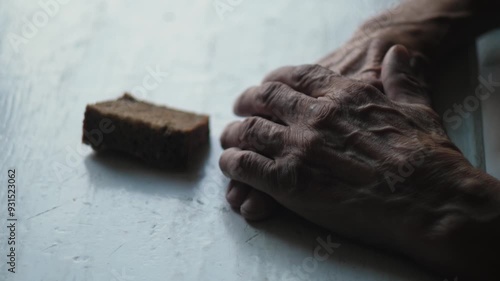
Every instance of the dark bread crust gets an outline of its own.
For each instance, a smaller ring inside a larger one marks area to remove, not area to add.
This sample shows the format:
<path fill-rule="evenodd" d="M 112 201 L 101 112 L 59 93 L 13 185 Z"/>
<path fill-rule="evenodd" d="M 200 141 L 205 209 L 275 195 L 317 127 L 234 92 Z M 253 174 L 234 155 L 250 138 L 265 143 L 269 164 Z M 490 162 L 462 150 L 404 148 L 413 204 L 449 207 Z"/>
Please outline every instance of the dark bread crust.
<path fill-rule="evenodd" d="M 90 145 L 97 151 L 108 149 L 127 153 L 139 158 L 152 165 L 164 168 L 171 168 L 186 169 L 192 158 L 200 148 L 208 143 L 209 137 L 209 117 L 156 105 L 137 100 L 128 93 L 116 100 L 103 102 L 87 106 L 83 127 L 83 143 Z"/>

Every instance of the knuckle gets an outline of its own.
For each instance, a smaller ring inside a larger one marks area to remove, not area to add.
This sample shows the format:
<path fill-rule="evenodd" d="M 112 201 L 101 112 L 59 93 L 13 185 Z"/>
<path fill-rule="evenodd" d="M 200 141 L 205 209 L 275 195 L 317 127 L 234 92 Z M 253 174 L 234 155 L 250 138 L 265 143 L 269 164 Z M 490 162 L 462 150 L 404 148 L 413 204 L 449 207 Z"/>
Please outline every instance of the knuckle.
<path fill-rule="evenodd" d="M 279 129 L 280 127 L 271 125 L 268 121 L 259 117 L 251 117 L 246 119 L 243 123 L 243 130 L 241 134 L 240 139 L 241 148 L 246 149 L 252 149 L 263 150 L 267 147 L 274 148 L 272 147 L 277 147 L 278 144 L 286 140 L 286 130 Z"/>
<path fill-rule="evenodd" d="M 286 86 L 283 84 L 279 82 L 266 82 L 261 86 L 261 90 L 258 96 L 258 98 L 262 104 L 266 107 L 271 107 L 272 103 L 276 100 L 280 99 L 282 96 L 285 91 L 286 93 Z"/>
<path fill-rule="evenodd" d="M 321 149 L 325 146 L 325 139 L 322 134 L 318 132 L 314 132 L 306 135 L 303 135 L 297 150 L 296 150 L 294 155 L 297 162 L 295 163 L 298 164 L 308 162 L 312 157 L 321 156 L 321 152 L 320 154 Z M 301 165 L 295 165 L 298 167 Z"/>
<path fill-rule="evenodd" d="M 241 153 L 239 157 L 236 159 L 238 160 L 237 163 L 239 167 L 249 167 L 250 164 L 252 159 L 251 154 L 247 153 Z"/>
<path fill-rule="evenodd" d="M 322 127 L 333 119 L 337 111 L 337 107 L 335 106 L 333 102 L 327 102 L 323 103 L 318 103 L 310 106 L 308 112 L 309 121 L 312 126 L 316 128 L 318 127 Z"/>
<path fill-rule="evenodd" d="M 248 169 L 251 165 L 253 158 L 252 154 L 251 154 L 247 152 L 242 152 L 237 155 L 234 160 L 232 169 L 235 173 L 235 175 L 241 178 L 244 170 Z"/>
<path fill-rule="evenodd" d="M 285 130 L 281 130 L 279 127 L 275 126 L 269 126 L 264 130 L 263 129 L 262 134 L 260 134 L 258 140 L 260 145 L 269 145 L 276 146 L 277 144 L 282 143 L 286 141 L 285 133 L 286 131 Z"/>
<path fill-rule="evenodd" d="M 310 65 L 304 65 L 296 68 L 293 74 L 293 78 L 295 82 L 297 87 L 302 88 L 321 87 L 329 83 L 331 75 L 331 71 L 318 64 L 312 64 Z"/>
<path fill-rule="evenodd" d="M 306 64 L 308 65 L 303 65 L 296 68 L 292 76 L 298 80 L 314 75 L 317 75 L 318 73 L 322 73 L 324 69 L 323 67 L 317 64 Z"/>
<path fill-rule="evenodd" d="M 242 122 L 243 128 L 241 136 L 240 135 L 241 140 L 248 140 L 254 138 L 258 132 L 262 127 L 262 121 L 260 117 L 250 117 L 246 119 Z"/>

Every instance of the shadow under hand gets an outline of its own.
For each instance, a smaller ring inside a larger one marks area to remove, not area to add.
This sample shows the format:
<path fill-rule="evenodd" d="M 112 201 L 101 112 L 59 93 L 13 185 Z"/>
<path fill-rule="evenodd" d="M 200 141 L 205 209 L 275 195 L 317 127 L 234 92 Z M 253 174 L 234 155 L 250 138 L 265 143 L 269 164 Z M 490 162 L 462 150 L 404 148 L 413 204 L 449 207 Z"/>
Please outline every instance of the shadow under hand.
<path fill-rule="evenodd" d="M 406 258 L 361 244 L 339 236 L 309 222 L 284 208 L 280 207 L 276 214 L 270 219 L 259 222 L 247 222 L 251 227 L 245 226 L 245 230 L 239 235 L 233 228 L 231 237 L 238 240 L 242 240 L 247 243 L 237 243 L 246 247 L 251 233 L 250 239 L 257 235 L 265 237 L 267 245 L 263 248 L 273 247 L 281 257 L 274 256 L 267 261 L 284 267 L 282 271 L 283 280 L 367 280 L 376 281 L 381 280 L 416 281 L 429 281 L 442 280 Z M 321 257 L 315 256 L 315 249 L 320 248 Z M 288 260 L 288 263 L 281 263 L 280 260 Z M 276 247 L 277 242 L 285 246 Z M 324 258 L 326 254 L 328 256 L 326 260 Z"/>

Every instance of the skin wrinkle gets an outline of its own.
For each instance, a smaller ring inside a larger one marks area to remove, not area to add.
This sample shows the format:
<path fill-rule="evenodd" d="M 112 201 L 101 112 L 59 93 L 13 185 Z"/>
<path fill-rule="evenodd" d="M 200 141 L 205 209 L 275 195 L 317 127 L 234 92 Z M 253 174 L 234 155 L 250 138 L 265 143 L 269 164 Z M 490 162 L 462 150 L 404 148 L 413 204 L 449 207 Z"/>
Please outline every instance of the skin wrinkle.
<path fill-rule="evenodd" d="M 295 81 L 295 87 L 293 88 L 302 89 L 308 89 L 308 85 L 311 85 L 312 82 L 314 82 L 315 78 L 320 77 L 321 73 L 319 72 L 322 70 L 315 65 L 307 65 L 307 66 L 299 68 L 296 69 L 294 75 L 292 76 Z"/>
<path fill-rule="evenodd" d="M 462 222 L 463 221 L 474 221 L 486 223 L 494 220 L 498 218 L 498 214 L 492 213 L 487 210 L 492 206 L 484 206 L 484 208 L 479 208 L 471 206 L 464 208 L 468 204 L 463 204 L 464 196 L 456 194 L 453 198 L 448 200 L 445 204 L 435 209 L 434 212 L 442 214 L 442 216 L 431 229 L 432 229 L 431 235 L 443 235 L 462 224 L 455 222 L 456 221 Z"/>
<path fill-rule="evenodd" d="M 365 42 L 369 41 L 369 38 L 362 38 L 362 40 L 357 43 L 357 44 L 353 42 L 353 47 L 355 51 L 354 53 L 348 53 L 350 54 L 340 56 L 336 61 L 329 62 L 328 66 L 329 68 L 333 68 L 334 66 L 343 65 L 341 64 L 349 60 L 349 64 L 352 58 L 354 58 L 353 62 L 354 62 L 355 65 L 362 57 L 360 56 L 364 53 L 364 49 L 360 48 L 355 45 L 362 46 L 366 43 Z M 336 71 L 340 74 L 342 74 L 342 70 L 338 69 L 334 71 Z"/>
<path fill-rule="evenodd" d="M 375 134 L 385 135 L 388 134 L 396 134 L 403 135 L 403 132 L 399 129 L 398 129 L 393 126 L 381 126 L 383 127 L 369 128 L 368 131 Z"/>
<path fill-rule="evenodd" d="M 378 104 L 370 103 L 368 104 L 363 105 L 354 108 L 354 111 L 359 114 L 373 115 L 378 116 L 382 116 L 386 117 L 389 112 L 394 115 L 396 116 L 391 116 L 391 118 L 395 117 L 396 118 L 400 117 L 407 118 L 407 116 L 400 111 L 392 107 Z"/>
<path fill-rule="evenodd" d="M 297 83 L 297 88 L 300 89 L 308 90 L 309 91 L 305 94 L 315 97 L 313 96 L 322 96 L 321 90 L 327 90 L 322 88 L 325 85 L 329 85 L 330 83 L 330 79 L 334 77 L 330 76 L 326 76 L 320 73 L 319 72 L 315 77 L 305 80 L 302 77 Z M 311 92 L 311 89 L 315 89 L 314 92 Z"/>
<path fill-rule="evenodd" d="M 336 169 L 332 170 L 328 169 L 329 173 L 334 174 L 339 176 L 350 170 L 354 169 L 369 174 L 371 169 L 370 162 L 360 156 L 356 156 L 349 152 L 344 150 L 345 145 L 339 143 L 335 144 L 331 142 L 324 142 L 325 136 L 319 136 L 314 134 L 308 135 L 302 134 L 302 138 L 297 138 L 303 141 L 298 143 L 296 147 L 300 147 L 305 144 L 308 145 L 299 150 L 298 155 L 294 149 L 289 151 L 286 153 L 293 154 L 300 161 L 306 163 L 305 167 L 318 167 L 315 162 L 314 157 L 303 157 L 309 155 L 314 155 L 319 158 L 336 159 Z M 306 132 L 309 130 L 302 130 L 298 129 L 299 132 Z M 348 170 L 341 172 L 344 168 Z M 323 148 L 332 148 L 331 150 Z M 337 135 L 334 139 L 338 139 Z"/>
<path fill-rule="evenodd" d="M 264 104 L 264 108 L 270 108 L 273 103 L 274 100 L 278 100 L 282 99 L 282 94 L 284 90 L 284 85 L 280 83 L 273 82 L 269 82 L 265 84 L 264 85 L 263 90 L 261 95 L 260 96 L 262 99 L 262 103 Z"/>
<path fill-rule="evenodd" d="M 258 142 L 262 139 L 258 137 L 260 136 L 264 135 L 258 131 L 262 128 L 265 127 L 269 128 L 265 135 L 267 136 L 272 135 L 278 130 L 277 126 L 270 126 L 265 119 L 258 117 L 252 117 L 254 118 L 249 118 L 242 122 L 240 126 L 242 127 L 239 137 L 240 148 L 245 149 L 256 147 L 261 152 L 266 152 L 266 150 L 269 152 L 277 149 L 278 147 L 272 146 L 270 142 L 265 145 Z"/>
<path fill-rule="evenodd" d="M 276 192 L 284 193 L 288 196 L 295 197 L 297 196 L 297 191 L 299 188 L 299 181 L 297 173 L 297 169 L 295 169 L 295 165 L 298 161 L 294 155 L 288 155 L 286 157 L 276 160 L 277 166 L 280 169 L 277 169 L 276 178 L 278 183 L 276 186 Z"/>
<path fill-rule="evenodd" d="M 428 229 L 429 231 L 425 234 L 427 239 L 433 240 L 446 235 L 443 229 L 449 229 L 449 226 L 443 228 L 443 222 L 447 220 L 452 216 L 461 217 L 463 218 L 466 212 L 461 212 L 459 207 L 446 207 L 446 204 L 452 205 L 446 202 L 444 206 L 437 204 L 434 206 L 425 200 L 419 197 L 417 192 L 413 192 L 411 193 L 405 193 L 401 194 L 397 197 L 387 200 L 386 203 L 393 208 L 399 206 L 395 209 L 404 210 L 408 213 L 408 217 L 416 218 L 421 217 L 422 223 L 419 228 L 422 229 Z M 379 195 L 379 200 L 384 200 L 384 195 Z M 422 219 L 426 217 L 428 218 L 426 220 Z M 456 215 L 460 213 L 460 216 Z"/>
<path fill-rule="evenodd" d="M 362 66 L 358 66 L 358 69 L 362 69 L 359 72 L 359 78 L 366 81 L 375 86 L 379 89 L 383 89 L 383 87 L 378 79 L 380 78 L 381 70 L 381 63 L 387 51 L 393 44 L 392 42 L 384 42 L 380 40 L 375 39 L 371 41 L 368 53 Z"/>
<path fill-rule="evenodd" d="M 368 163 L 374 163 L 375 159 L 379 159 L 382 155 L 379 150 L 374 147 L 373 142 L 369 141 L 365 141 L 365 139 L 371 138 L 372 135 L 365 131 L 360 129 L 356 129 L 343 137 L 343 153 L 350 152 L 352 156 L 355 156 L 355 159 L 362 159 L 357 154 L 363 155 L 363 159 L 368 159 L 368 161 L 364 160 L 363 162 Z"/>
<path fill-rule="evenodd" d="M 377 66 L 375 66 L 368 68 L 364 68 L 360 73 L 361 77 L 365 77 L 366 80 L 368 80 L 367 78 L 373 79 L 377 79 L 379 77 L 381 70 L 381 68 Z"/>
<path fill-rule="evenodd" d="M 353 58 L 349 58 L 349 64 L 344 65 L 337 70 L 339 74 L 344 75 L 348 75 L 352 74 L 356 72 L 366 64 L 367 59 L 364 55 L 361 49 L 360 52 Z"/>
<path fill-rule="evenodd" d="M 304 100 L 294 99 L 290 101 L 288 101 L 287 105 L 288 105 L 284 111 L 286 111 L 281 113 L 282 116 L 287 116 L 285 115 L 292 116 L 294 115 L 298 116 L 302 116 L 300 115 L 296 115 L 298 113 L 303 113 L 303 111 L 302 110 L 298 110 L 299 108 L 302 109 L 305 107 L 301 105 L 303 104 L 302 101 Z M 297 121 L 301 120 L 301 118 L 296 118 Z M 288 122 L 287 125 L 289 124 Z"/>
<path fill-rule="evenodd" d="M 365 174 L 366 178 L 362 179 L 362 181 L 371 180 L 374 178 L 374 173 L 373 165 L 376 160 L 351 149 L 349 151 L 345 145 L 339 148 L 340 147 L 335 147 L 332 151 L 324 152 L 317 156 L 326 155 L 333 155 L 328 159 L 332 159 L 335 164 L 332 168 L 330 173 L 338 174 L 338 177 L 344 179 L 349 178 L 353 171 L 357 171 L 361 174 Z M 361 179 L 353 178 L 352 180 L 356 181 L 356 182 Z"/>
<path fill-rule="evenodd" d="M 458 225 L 462 224 L 467 220 L 464 216 L 464 212 L 458 212 L 454 214 L 450 214 L 449 212 L 443 212 L 442 217 L 428 227 L 430 228 L 429 233 L 426 234 L 426 238 L 430 240 L 436 240 L 441 238 L 446 237 L 450 229 L 454 229 Z"/>

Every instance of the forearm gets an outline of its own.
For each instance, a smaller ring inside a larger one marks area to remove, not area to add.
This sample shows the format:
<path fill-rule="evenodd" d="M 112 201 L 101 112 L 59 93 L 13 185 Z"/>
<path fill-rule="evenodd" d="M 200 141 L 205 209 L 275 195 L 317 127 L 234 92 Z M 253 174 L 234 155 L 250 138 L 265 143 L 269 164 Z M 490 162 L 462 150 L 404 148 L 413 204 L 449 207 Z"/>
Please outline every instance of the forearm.
<path fill-rule="evenodd" d="M 408 18 L 418 21 L 440 18 L 453 21 L 454 20 L 466 21 L 471 18 L 474 32 L 480 33 L 497 26 L 500 22 L 500 20 L 495 16 L 500 5 L 499 0 L 405 0 L 393 9 L 395 13 L 402 12 L 401 14 Z M 404 20 L 404 18 L 399 19 Z"/>
<path fill-rule="evenodd" d="M 500 1 L 496 0 L 407 0 L 402 3 L 403 9 L 409 9 L 416 18 L 422 20 L 441 20 L 449 25 L 449 28 L 459 37 L 475 37 L 483 33 L 496 27 L 500 26 L 500 18 L 496 15 L 500 5 Z"/>
<path fill-rule="evenodd" d="M 432 60 L 441 58 L 452 50 L 472 42 L 475 38 L 483 33 L 500 25 L 500 18 L 495 14 L 500 8 L 500 1 L 488 0 L 406 0 L 394 8 L 382 14 L 367 21 L 360 29 L 371 36 L 382 36 L 390 39 L 395 44 L 402 44 L 415 51 L 421 53 Z"/>

